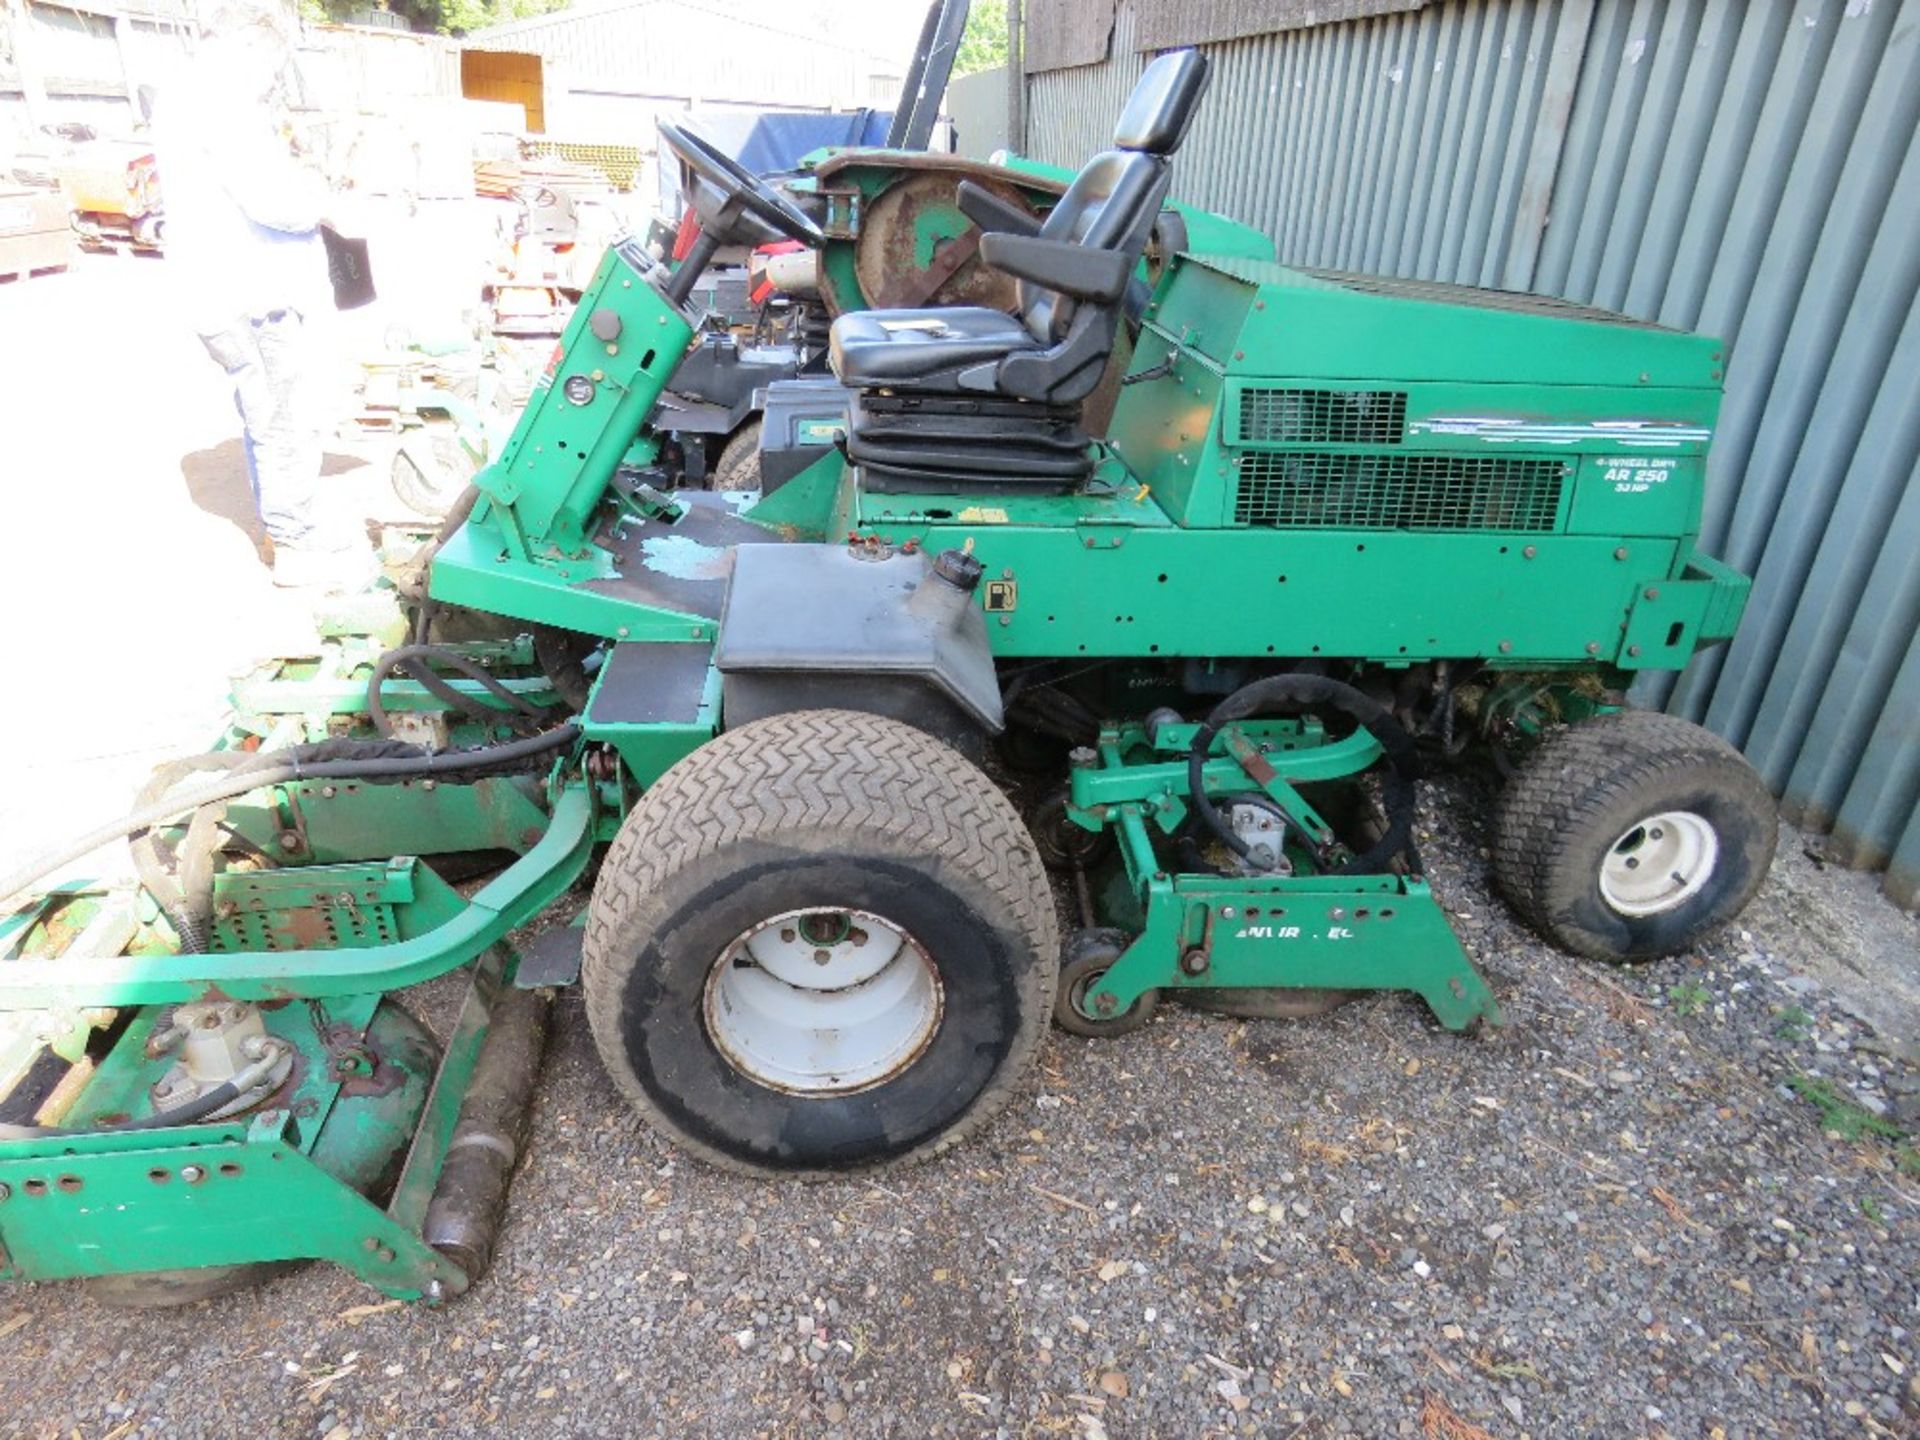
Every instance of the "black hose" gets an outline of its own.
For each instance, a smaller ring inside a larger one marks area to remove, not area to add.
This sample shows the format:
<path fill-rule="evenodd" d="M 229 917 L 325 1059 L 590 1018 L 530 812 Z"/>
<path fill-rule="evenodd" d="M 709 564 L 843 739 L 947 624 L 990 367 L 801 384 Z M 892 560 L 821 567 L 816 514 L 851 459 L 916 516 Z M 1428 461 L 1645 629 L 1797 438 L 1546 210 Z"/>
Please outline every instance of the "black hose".
<path fill-rule="evenodd" d="M 213 830 L 222 815 L 198 811 L 175 856 L 163 856 L 151 828 L 131 833 L 128 846 L 137 877 L 173 925 L 182 953 L 205 954 L 211 939 Z M 136 796 L 136 805 L 143 807 L 159 801 L 168 789 L 196 770 L 240 770 L 261 764 L 260 754 L 235 751 L 217 751 L 161 764 Z"/>
<path fill-rule="evenodd" d="M 419 577 L 419 594 L 413 597 L 418 605 L 412 635 L 416 643 L 426 643 L 433 613 L 440 607 L 426 592 L 433 560 L 446 541 L 470 516 L 483 494 L 477 485 L 469 484 L 456 499 L 433 536 L 416 557 L 414 573 Z"/>
<path fill-rule="evenodd" d="M 428 667 L 434 661 L 456 670 L 504 703 L 510 710 L 533 720 L 548 719 L 550 711 L 516 694 L 472 659 L 447 646 L 410 643 L 385 652 L 376 664 L 368 682 L 365 698 L 370 718 L 378 734 L 391 739 L 394 731 L 380 692 L 395 669 L 403 668 L 435 698 L 484 724 L 493 724 L 504 718 L 501 711 L 457 690 Z"/>
<path fill-rule="evenodd" d="M 1417 874 L 1421 866 L 1413 842 L 1416 780 L 1420 771 L 1416 743 L 1385 706 L 1353 687 L 1324 676 L 1297 673 L 1268 677 L 1241 687 L 1216 706 L 1196 732 L 1188 755 L 1188 781 L 1191 807 L 1208 829 L 1241 860 L 1250 860 L 1249 848 L 1236 836 L 1205 791 L 1204 768 L 1213 740 L 1225 725 L 1273 710 L 1291 712 L 1327 708 L 1346 715 L 1378 741 L 1390 765 L 1381 782 L 1388 819 L 1386 831 L 1372 847 L 1336 868 L 1335 874 L 1377 873 L 1397 855 L 1404 854 Z"/>
<path fill-rule="evenodd" d="M 338 758 L 348 742 L 332 741 L 267 753 L 260 768 L 246 767 L 222 779 L 169 796 L 100 827 L 58 851 L 0 880 L 0 900 L 5 900 L 54 871 L 113 840 L 214 802 L 230 799 L 265 786 L 315 779 L 391 779 L 463 773 L 507 766 L 572 745 L 581 736 L 578 724 L 568 723 L 536 735 L 495 745 L 432 754 L 389 742 L 366 742 L 382 752 L 378 758 L 356 759 Z"/>
<path fill-rule="evenodd" d="M 41 1127 L 28 1125 L 0 1124 L 0 1140 L 77 1137 L 87 1135 L 150 1130 L 193 1123 L 234 1102 L 241 1094 L 231 1081 L 226 1081 L 193 1100 L 179 1106 L 140 1118 L 82 1128 Z"/>

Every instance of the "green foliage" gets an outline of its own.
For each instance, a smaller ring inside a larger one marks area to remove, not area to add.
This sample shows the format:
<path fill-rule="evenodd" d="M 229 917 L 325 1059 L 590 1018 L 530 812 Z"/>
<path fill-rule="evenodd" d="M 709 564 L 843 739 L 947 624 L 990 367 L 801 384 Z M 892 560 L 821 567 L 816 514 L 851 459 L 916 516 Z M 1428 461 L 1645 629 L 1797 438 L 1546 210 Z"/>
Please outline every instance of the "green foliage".
<path fill-rule="evenodd" d="M 1702 985 L 1690 981 L 1671 986 L 1666 995 L 1676 1017 L 1686 1018 L 1702 1013 L 1711 1001 L 1711 993 Z"/>
<path fill-rule="evenodd" d="M 1776 1037 L 1794 1043 L 1807 1037 L 1814 1018 L 1800 1006 L 1790 1005 L 1778 1012 L 1774 1029 Z"/>
<path fill-rule="evenodd" d="M 1894 1123 L 1866 1109 L 1844 1095 L 1829 1081 L 1795 1072 L 1785 1078 L 1788 1087 L 1819 1110 L 1822 1129 L 1849 1141 L 1856 1141 L 1871 1135 L 1898 1141 L 1904 1137 L 1904 1132 Z"/>
<path fill-rule="evenodd" d="M 377 7 L 405 17 L 413 31 L 462 34 L 507 21 L 548 13 L 565 7 L 569 0 L 390 0 L 377 6 L 370 0 L 299 0 L 301 14 L 308 20 L 325 23 L 350 23 L 354 15 Z"/>
<path fill-rule="evenodd" d="M 1002 66 L 1008 63 L 1008 25 L 1006 0 L 973 0 L 952 73 L 956 78 Z"/>
<path fill-rule="evenodd" d="M 1868 1220 L 1876 1225 L 1884 1227 L 1886 1223 L 1884 1213 L 1876 1196 L 1870 1194 L 1860 1198 L 1859 1207 L 1862 1213 Z"/>

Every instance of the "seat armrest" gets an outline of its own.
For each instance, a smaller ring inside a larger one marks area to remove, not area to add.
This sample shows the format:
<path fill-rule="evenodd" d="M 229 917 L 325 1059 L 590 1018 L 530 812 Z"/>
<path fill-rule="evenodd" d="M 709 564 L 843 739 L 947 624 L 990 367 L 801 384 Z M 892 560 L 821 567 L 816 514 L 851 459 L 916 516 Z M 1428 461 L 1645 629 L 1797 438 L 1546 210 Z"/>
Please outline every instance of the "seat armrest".
<path fill-rule="evenodd" d="M 1034 237 L 989 233 L 981 241 L 981 255 L 988 265 L 1047 289 L 1085 301 L 1114 302 L 1124 293 L 1133 267 L 1127 256 L 1119 252 Z"/>
<path fill-rule="evenodd" d="M 957 187 L 957 200 L 960 210 L 984 232 L 1029 236 L 1038 234 L 1042 223 L 1040 218 L 971 181 L 962 180 Z"/>

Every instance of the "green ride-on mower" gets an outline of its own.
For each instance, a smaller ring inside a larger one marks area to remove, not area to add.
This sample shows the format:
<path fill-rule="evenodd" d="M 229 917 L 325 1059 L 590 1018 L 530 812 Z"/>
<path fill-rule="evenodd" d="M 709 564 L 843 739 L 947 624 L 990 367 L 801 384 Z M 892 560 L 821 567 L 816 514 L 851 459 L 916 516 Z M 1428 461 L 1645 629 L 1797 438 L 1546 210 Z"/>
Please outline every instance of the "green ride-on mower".
<path fill-rule="evenodd" d="M 620 242 L 607 254 L 512 437 L 416 564 L 399 626 L 337 618 L 312 654 L 261 668 L 235 688 L 233 727 L 213 753 L 161 769 L 132 813 L 2 884 L 10 896 L 114 837 L 131 838 L 139 886 L 55 885 L 0 923 L 0 1275 L 86 1278 L 117 1298 L 155 1302 L 215 1292 L 299 1259 L 329 1258 L 391 1296 L 446 1299 L 486 1266 L 522 1134 L 552 988 L 579 981 L 604 1065 L 643 1116 L 676 1143 L 713 1163 L 764 1177 L 839 1174 L 932 1158 L 978 1129 L 1019 1085 L 1049 1022 L 1086 1037 L 1134 1030 L 1168 997 L 1242 1014 L 1309 1014 L 1360 991 L 1411 990 L 1450 1031 L 1499 1022 L 1499 1008 L 1422 876 L 1414 795 L 1425 765 L 1490 746 L 1512 767 L 1494 829 L 1497 879 L 1530 924 L 1563 949 L 1608 960 L 1669 954 L 1739 911 L 1764 877 L 1776 836 L 1770 796 L 1729 746 L 1683 721 L 1625 707 L 1629 682 L 1732 634 L 1748 583 L 1694 547 L 1724 359 L 1719 343 L 1553 300 L 1184 252 L 1169 258 L 1131 335 L 1124 304 L 1206 79 L 1205 60 L 1186 50 L 1149 65 L 1106 152 L 1087 162 L 1043 223 L 977 187 L 960 190 L 985 262 L 1017 280 L 1017 309 L 862 310 L 834 322 L 831 361 L 841 388 L 833 443 L 757 501 L 679 484 L 647 420 L 699 327 L 686 298 L 714 245 L 825 241 L 816 220 L 689 131 L 663 125 L 704 232 L 678 268 Z M 472 981 L 443 1045 L 399 1003 L 397 992 L 468 966 Z M 523 928 L 591 877 L 584 927 Z"/>

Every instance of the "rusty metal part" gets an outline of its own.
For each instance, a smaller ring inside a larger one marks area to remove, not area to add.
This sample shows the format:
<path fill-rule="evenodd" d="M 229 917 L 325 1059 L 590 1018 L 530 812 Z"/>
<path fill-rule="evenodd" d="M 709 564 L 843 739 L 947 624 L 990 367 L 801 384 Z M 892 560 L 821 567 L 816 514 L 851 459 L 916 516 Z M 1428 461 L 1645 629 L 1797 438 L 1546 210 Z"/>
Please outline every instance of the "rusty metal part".
<path fill-rule="evenodd" d="M 546 1040 L 550 1008 L 548 992 L 503 988 L 492 1001 L 488 1030 L 461 1106 L 454 1134 L 427 1209 L 423 1229 L 424 1239 L 476 1280 L 487 1270 L 503 1218 L 511 1175 L 523 1151 L 531 1098 Z"/>
<path fill-rule="evenodd" d="M 923 254 L 923 226 L 931 213 L 958 212 L 956 193 L 960 178 L 976 178 L 942 171 L 912 170 L 867 203 L 855 247 L 855 273 L 870 304 L 882 308 L 916 308 L 924 306 L 973 305 L 1011 311 L 1016 301 L 1016 283 L 1011 276 L 988 267 L 978 256 L 979 230 L 967 221 L 957 234 L 938 243 L 931 255 Z M 1020 190 L 999 177 L 977 180 L 1000 199 L 1025 206 Z M 947 256 L 958 247 L 957 258 Z"/>

